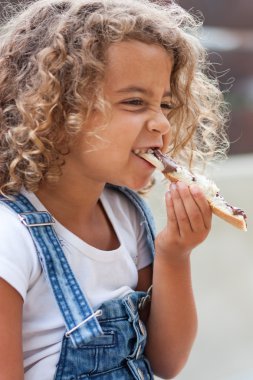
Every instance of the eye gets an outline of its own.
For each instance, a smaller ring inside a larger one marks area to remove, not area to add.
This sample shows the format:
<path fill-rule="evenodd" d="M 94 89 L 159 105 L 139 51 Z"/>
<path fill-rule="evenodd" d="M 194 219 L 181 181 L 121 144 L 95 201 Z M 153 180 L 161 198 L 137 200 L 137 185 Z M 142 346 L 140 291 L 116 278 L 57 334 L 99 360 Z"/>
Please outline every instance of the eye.
<path fill-rule="evenodd" d="M 163 102 L 162 104 L 161 102 L 161 108 L 165 109 L 166 110 L 172 110 L 174 107 L 172 103 Z"/>
<path fill-rule="evenodd" d="M 144 101 L 141 99 L 128 99 L 130 100 L 126 100 L 122 102 L 123 104 L 136 106 L 142 106 L 144 105 Z"/>
<path fill-rule="evenodd" d="M 169 117 L 170 112 L 173 110 L 174 106 L 171 102 L 163 102 L 161 103 L 161 107 L 163 114 L 167 117 Z"/>

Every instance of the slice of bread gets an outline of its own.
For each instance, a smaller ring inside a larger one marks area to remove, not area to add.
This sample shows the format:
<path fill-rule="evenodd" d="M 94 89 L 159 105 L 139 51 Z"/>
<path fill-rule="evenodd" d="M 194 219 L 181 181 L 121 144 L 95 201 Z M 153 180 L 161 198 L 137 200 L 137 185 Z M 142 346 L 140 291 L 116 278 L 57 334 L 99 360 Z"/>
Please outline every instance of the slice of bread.
<path fill-rule="evenodd" d="M 178 164 L 173 160 L 167 156 L 163 155 L 159 150 L 151 150 L 146 153 L 140 153 L 140 156 L 149 162 L 161 171 L 167 179 L 173 182 L 181 181 L 185 183 L 189 186 L 195 184 L 199 186 L 205 195 L 211 207 L 214 214 L 243 231 L 247 231 L 246 216 L 243 210 L 228 204 L 220 194 L 220 190 L 213 181 L 202 175 L 192 173 L 184 167 Z"/>

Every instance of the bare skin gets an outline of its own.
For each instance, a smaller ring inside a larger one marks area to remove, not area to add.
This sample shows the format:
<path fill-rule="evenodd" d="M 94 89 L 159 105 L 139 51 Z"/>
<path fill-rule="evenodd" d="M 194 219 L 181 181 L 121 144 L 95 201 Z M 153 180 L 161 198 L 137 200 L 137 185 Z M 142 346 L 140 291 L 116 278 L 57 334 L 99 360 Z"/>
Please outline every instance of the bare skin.
<path fill-rule="evenodd" d="M 0 380 L 13 380 L 11 379 L 23 380 L 24 376 L 23 369 L 22 337 L 22 316 L 23 300 L 16 290 L 10 286 L 7 282 L 0 278 L 0 297 L 1 301 L 0 322 L 0 374 Z"/>
<path fill-rule="evenodd" d="M 155 45 L 149 45 L 136 41 L 129 41 L 111 45 L 108 50 L 108 62 L 105 74 L 104 93 L 112 108 L 112 115 L 107 125 L 98 131 L 100 139 L 94 137 L 87 140 L 85 134 L 80 134 L 66 161 L 60 181 L 52 187 L 45 183 L 40 188 L 36 195 L 59 222 L 89 244 L 104 250 L 114 249 L 118 243 L 116 235 L 99 201 L 100 194 L 107 182 L 117 185 L 126 186 L 136 190 L 144 186 L 149 180 L 155 168 L 134 153 L 136 149 L 158 148 L 165 152 L 170 139 L 170 125 L 167 117 L 171 108 L 170 78 L 173 61 L 164 49 Z M 208 204 L 200 190 L 196 188 L 189 189 L 180 183 L 171 188 L 171 196 L 167 195 L 166 204 L 168 219 L 167 225 L 156 238 L 156 256 L 153 268 L 150 266 L 139 271 L 138 290 L 146 290 L 153 281 L 153 293 L 150 311 L 147 321 L 148 337 L 146 352 L 155 373 L 160 377 L 171 378 L 177 374 L 186 362 L 196 333 L 197 318 L 191 284 L 190 265 L 190 252 L 207 237 L 211 224 L 211 212 Z M 0 291 L 6 306 L 4 313 L 0 311 L 0 327 L 10 318 L 10 305 L 15 304 L 16 315 L 13 323 L 19 337 L 21 319 L 20 306 L 22 300 L 15 290 L 5 283 L 0 282 Z M 11 349 L 16 350 L 16 373 L 4 365 L 7 358 L 4 345 L 0 342 L 0 349 L 4 371 L 0 375 L 0 380 L 21 380 L 22 357 L 19 338 L 17 346 L 12 345 Z M 93 114 L 85 128 L 93 129 L 104 124 L 104 120 L 101 115 Z M 3 328 L 1 334 L 5 343 L 10 339 Z"/>

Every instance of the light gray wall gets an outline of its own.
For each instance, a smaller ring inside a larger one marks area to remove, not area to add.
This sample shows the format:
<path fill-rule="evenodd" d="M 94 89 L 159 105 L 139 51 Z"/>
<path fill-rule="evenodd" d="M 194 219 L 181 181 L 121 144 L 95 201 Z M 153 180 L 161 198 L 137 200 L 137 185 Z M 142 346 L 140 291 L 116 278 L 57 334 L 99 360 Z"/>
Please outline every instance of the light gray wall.
<path fill-rule="evenodd" d="M 186 366 L 175 380 L 253 380 L 253 362 L 252 358 L 253 348 L 253 155 L 232 156 L 216 170 L 210 174 L 215 181 L 228 202 L 245 210 L 248 216 L 248 232 L 238 230 L 216 217 L 213 218 L 213 228 L 207 240 L 192 253 L 192 266 L 193 286 L 195 294 L 199 319 L 199 325 L 198 334 L 190 357 Z M 162 228 L 165 221 L 164 205 L 162 201 L 165 185 L 159 185 L 150 195 L 150 204 L 154 212 L 158 228 Z"/>

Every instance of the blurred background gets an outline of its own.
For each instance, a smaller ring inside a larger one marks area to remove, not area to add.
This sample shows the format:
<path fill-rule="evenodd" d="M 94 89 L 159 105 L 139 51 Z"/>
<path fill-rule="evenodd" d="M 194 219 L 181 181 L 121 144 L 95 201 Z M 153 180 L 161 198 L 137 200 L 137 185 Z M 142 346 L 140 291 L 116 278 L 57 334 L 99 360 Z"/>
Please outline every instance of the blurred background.
<path fill-rule="evenodd" d="M 201 12 L 204 19 L 204 26 L 202 36 L 203 42 L 209 51 L 209 57 L 220 76 L 220 85 L 223 90 L 231 89 L 226 96 L 226 99 L 230 102 L 232 110 L 228 133 L 230 138 L 231 144 L 230 155 L 236 154 L 253 153 L 253 0 L 179 0 L 176 2 L 186 9 L 196 13 Z"/>
<path fill-rule="evenodd" d="M 245 210 L 248 216 L 248 231 L 244 232 L 239 230 L 213 215 L 213 227 L 210 234 L 205 242 L 192 252 L 192 278 L 199 322 L 197 337 L 187 364 L 175 380 L 253 380 L 253 363 L 252 359 L 253 347 L 253 204 L 252 200 L 253 186 L 253 154 L 232 155 L 227 160 L 212 170 L 209 175 L 217 184 L 226 200 L 230 203 Z M 156 184 L 149 197 L 149 203 L 154 213 L 158 232 L 165 224 L 166 218 L 163 197 L 167 187 L 159 175 Z"/>
<path fill-rule="evenodd" d="M 253 36 L 253 0 L 178 0 L 178 3 L 186 9 L 195 12 L 200 11 L 204 16 L 203 42 L 208 49 L 210 57 L 220 75 L 220 85 L 224 90 L 231 89 L 226 95 L 232 109 L 228 132 L 231 143 L 228 160 L 214 168 L 209 174 L 215 181 L 228 202 L 245 210 L 248 216 L 248 232 L 242 232 L 215 217 L 213 221 L 213 228 L 209 237 L 192 255 L 192 268 L 193 286 L 196 298 L 199 320 L 198 334 L 190 357 L 186 366 L 174 380 L 253 380 L 253 227 Z M 158 185 L 151 193 L 149 199 L 150 205 L 154 212 L 158 232 L 166 222 L 164 206 L 161 198 L 167 187 L 160 178 Z M 22 3 L 21 0 L 0 2 L 0 14 L 8 4 Z"/>
<path fill-rule="evenodd" d="M 228 202 L 245 210 L 248 216 L 248 232 L 242 232 L 217 218 L 213 217 L 213 228 L 207 240 L 192 253 L 192 275 L 199 320 L 199 328 L 196 340 L 187 365 L 174 380 L 253 380 L 253 362 L 252 358 L 253 348 L 253 0 L 178 0 L 177 2 L 186 9 L 195 12 L 200 11 L 205 19 L 202 37 L 203 42 L 208 49 L 211 62 L 213 62 L 217 72 L 224 74 L 220 76 L 220 87 L 225 90 L 230 89 L 226 96 L 231 105 L 231 116 L 228 128 L 228 132 L 231 143 L 228 159 L 213 169 L 209 174 L 215 181 Z M 166 185 L 161 183 L 152 191 L 149 202 L 154 212 L 158 230 L 164 226 L 166 220 L 161 195 L 166 189 Z"/>

